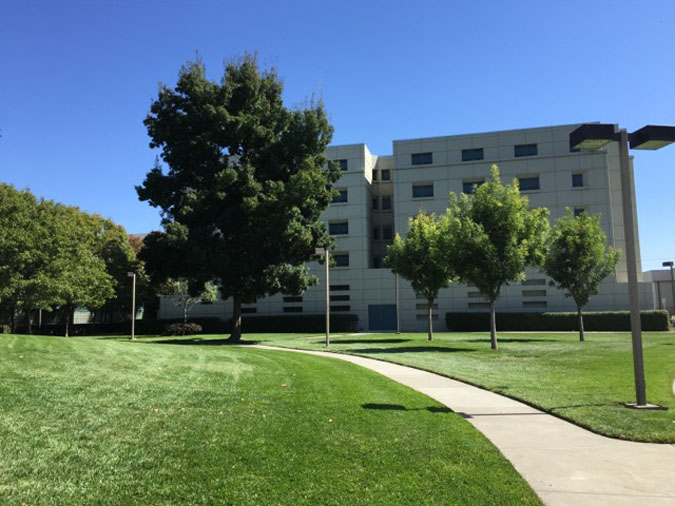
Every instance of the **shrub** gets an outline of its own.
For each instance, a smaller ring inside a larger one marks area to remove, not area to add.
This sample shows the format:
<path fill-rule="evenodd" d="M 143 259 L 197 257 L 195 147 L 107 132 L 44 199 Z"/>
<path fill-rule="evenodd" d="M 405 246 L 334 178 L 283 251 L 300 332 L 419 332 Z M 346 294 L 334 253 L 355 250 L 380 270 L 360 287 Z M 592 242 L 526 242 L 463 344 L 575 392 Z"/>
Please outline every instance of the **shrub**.
<path fill-rule="evenodd" d="M 200 333 L 202 330 L 202 326 L 196 323 L 192 322 L 188 322 L 184 324 L 182 323 L 174 323 L 166 325 L 164 329 L 164 335 L 187 335 Z"/>
<path fill-rule="evenodd" d="M 537 313 L 514 312 L 510 313 L 496 313 L 497 328 L 504 331 L 578 331 L 578 317 L 576 312 L 553 312 Z M 630 331 L 630 313 L 626 311 L 610 311 L 606 312 L 587 312 L 583 313 L 585 331 Z M 446 325 L 448 331 L 489 331 L 489 312 L 459 312 L 457 313 L 446 313 Z M 641 312 L 641 323 L 643 331 L 669 331 L 668 312 L 661 310 L 648 310 Z"/>

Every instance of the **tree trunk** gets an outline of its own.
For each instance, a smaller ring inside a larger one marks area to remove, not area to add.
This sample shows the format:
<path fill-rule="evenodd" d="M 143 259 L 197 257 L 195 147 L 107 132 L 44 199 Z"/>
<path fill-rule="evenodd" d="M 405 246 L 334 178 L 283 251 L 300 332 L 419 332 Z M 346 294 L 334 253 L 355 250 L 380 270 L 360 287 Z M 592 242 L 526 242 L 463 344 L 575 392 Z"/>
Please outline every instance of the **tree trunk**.
<path fill-rule="evenodd" d="M 188 316 L 188 309 L 187 304 L 184 304 L 183 309 L 183 318 L 182 331 L 182 335 L 184 336 L 186 332 L 186 327 Z"/>
<path fill-rule="evenodd" d="M 70 305 L 66 305 L 65 307 L 64 305 L 65 319 L 65 337 L 69 337 L 70 333 L 71 317 L 74 317 L 74 309 Z"/>
<path fill-rule="evenodd" d="M 27 331 L 30 336 L 33 332 L 32 325 L 32 311 L 28 310 L 30 311 L 26 311 L 27 317 Z"/>
<path fill-rule="evenodd" d="M 16 329 L 16 306 L 15 304 L 11 304 L 9 310 L 10 308 L 10 331 L 12 334 L 15 333 Z"/>
<path fill-rule="evenodd" d="M 491 298 L 490 303 L 490 331 L 491 345 L 491 349 L 496 350 L 498 349 L 498 345 L 496 331 L 496 321 L 495 300 Z"/>
<path fill-rule="evenodd" d="M 581 309 L 581 306 L 577 305 L 578 312 L 579 326 L 579 334 L 580 342 L 584 342 L 585 340 L 584 330 L 583 317 Z"/>
<path fill-rule="evenodd" d="M 428 340 L 432 342 L 433 336 L 433 299 L 428 299 Z"/>
<path fill-rule="evenodd" d="M 241 299 L 238 297 L 233 297 L 233 308 L 232 323 L 231 334 L 228 340 L 234 342 L 239 342 L 241 339 Z"/>

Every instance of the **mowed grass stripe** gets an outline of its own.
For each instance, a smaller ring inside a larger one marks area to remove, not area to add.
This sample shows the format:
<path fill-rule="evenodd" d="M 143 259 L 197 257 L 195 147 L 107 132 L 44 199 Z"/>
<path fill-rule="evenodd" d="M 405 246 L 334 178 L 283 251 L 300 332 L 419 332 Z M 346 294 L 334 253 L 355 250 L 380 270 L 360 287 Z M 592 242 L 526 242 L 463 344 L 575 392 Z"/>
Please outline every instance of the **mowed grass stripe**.
<path fill-rule="evenodd" d="M 2 336 L 0 340 L 0 441 L 0 503 L 9 504 L 257 504 L 540 504 L 534 493 L 493 446 L 457 414 L 442 411 L 439 403 L 358 366 L 320 357 L 224 346 L 198 346 L 126 342 L 106 339 Z"/>

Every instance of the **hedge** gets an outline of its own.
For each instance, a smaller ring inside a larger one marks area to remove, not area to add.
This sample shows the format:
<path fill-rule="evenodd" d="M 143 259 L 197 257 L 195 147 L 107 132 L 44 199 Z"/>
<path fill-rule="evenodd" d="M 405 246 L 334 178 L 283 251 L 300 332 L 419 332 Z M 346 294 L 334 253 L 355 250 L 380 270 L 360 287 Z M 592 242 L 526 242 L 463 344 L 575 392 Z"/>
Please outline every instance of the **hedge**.
<path fill-rule="evenodd" d="M 497 329 L 501 331 L 578 331 L 578 316 L 576 312 L 545 312 L 541 313 L 525 312 L 512 312 L 510 313 L 496 313 L 496 319 Z M 614 311 L 610 312 L 591 312 L 583 313 L 584 327 L 586 331 L 630 331 L 630 313 L 626 311 Z M 447 331 L 462 331 L 466 332 L 481 331 L 489 331 L 490 312 L 448 312 L 446 316 Z M 669 331 L 669 316 L 667 311 L 661 310 L 649 310 L 641 312 L 641 323 L 643 331 Z"/>
<path fill-rule="evenodd" d="M 243 333 L 283 333 L 287 332 L 310 333 L 320 333 L 325 331 L 325 315 L 299 315 L 255 316 L 243 315 L 242 320 L 242 327 Z M 130 321 L 124 322 L 88 324 L 81 324 L 71 325 L 71 335 L 130 335 Z M 167 325 L 182 323 L 182 319 L 144 319 L 135 321 L 135 335 L 159 335 L 164 333 Z M 231 328 L 230 320 L 211 317 L 190 318 L 189 322 L 202 326 L 201 334 L 222 334 L 229 333 Z M 358 328 L 358 316 L 353 314 L 332 314 L 330 323 L 332 332 L 356 332 Z M 37 326 L 33 326 L 33 332 L 50 335 L 64 335 L 64 324 L 49 324 L 38 330 Z M 17 329 L 18 333 L 26 333 L 27 329 L 24 325 Z"/>

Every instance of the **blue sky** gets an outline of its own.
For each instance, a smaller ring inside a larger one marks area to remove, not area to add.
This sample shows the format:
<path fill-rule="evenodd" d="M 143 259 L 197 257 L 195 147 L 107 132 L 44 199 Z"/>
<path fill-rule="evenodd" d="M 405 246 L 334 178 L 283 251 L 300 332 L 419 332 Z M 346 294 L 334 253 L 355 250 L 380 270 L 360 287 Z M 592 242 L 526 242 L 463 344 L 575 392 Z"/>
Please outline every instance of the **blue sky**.
<path fill-rule="evenodd" d="M 158 82 L 174 85 L 180 65 L 200 54 L 212 79 L 220 79 L 223 60 L 248 51 L 258 51 L 260 64 L 276 66 L 285 83 L 286 104 L 300 104 L 313 93 L 322 94 L 335 129 L 334 143 L 366 142 L 375 154 L 391 154 L 391 140 L 590 121 L 618 123 L 632 131 L 646 124 L 675 124 L 675 3 L 671 0 L 598 0 L 354 2 L 289 2 L 178 0 L 4 0 L 0 6 L 0 180 L 31 189 L 34 193 L 111 217 L 133 234 L 159 228 L 159 212 L 138 200 L 133 186 L 140 184 L 155 160 L 142 122 L 157 91 Z M 658 268 L 662 260 L 675 259 L 674 204 L 675 145 L 657 152 L 635 152 L 636 182 L 643 269 Z"/>

